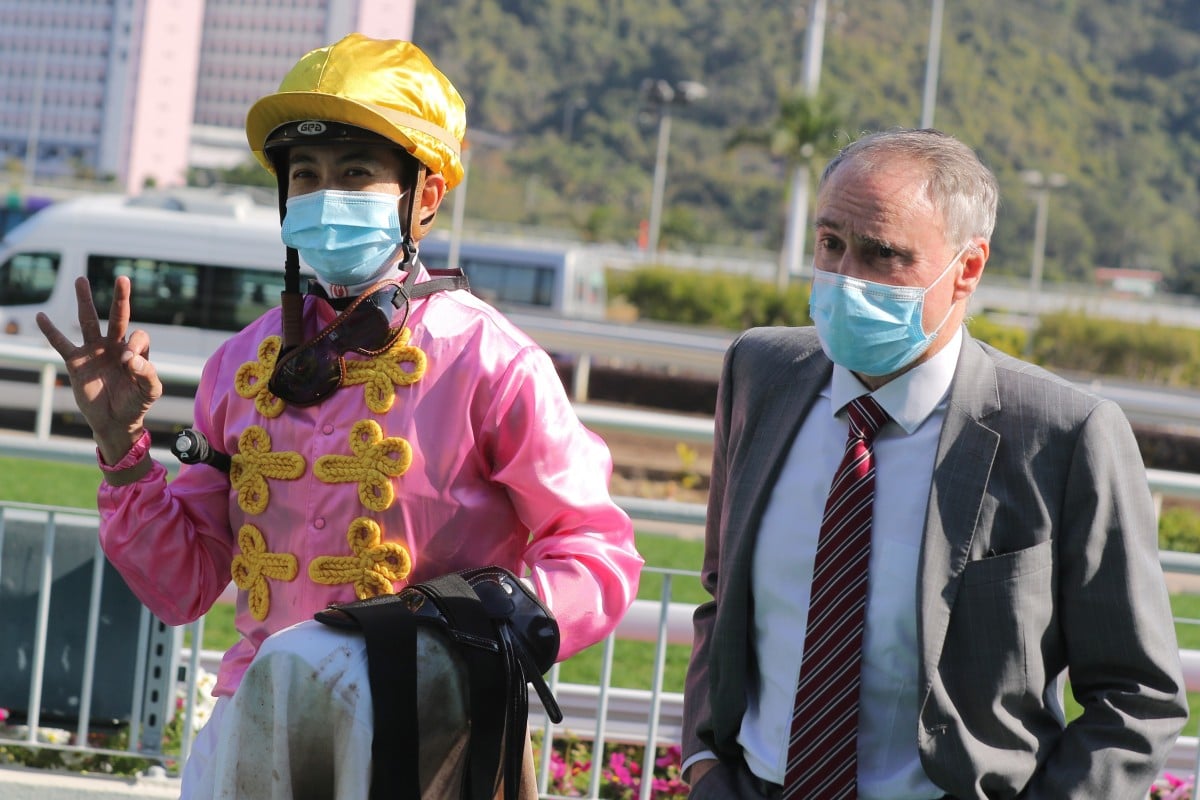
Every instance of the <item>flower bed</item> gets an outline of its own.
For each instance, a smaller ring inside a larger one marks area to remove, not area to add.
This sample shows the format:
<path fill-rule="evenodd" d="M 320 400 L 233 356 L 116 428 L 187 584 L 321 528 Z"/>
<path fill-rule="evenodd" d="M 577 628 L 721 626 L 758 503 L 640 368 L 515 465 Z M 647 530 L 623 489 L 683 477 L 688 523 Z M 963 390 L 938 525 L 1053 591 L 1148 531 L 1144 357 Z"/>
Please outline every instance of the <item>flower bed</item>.
<path fill-rule="evenodd" d="M 9 725 L 9 711 L 0 708 L 0 765 L 17 765 L 27 767 L 109 775 L 130 776 L 142 774 L 154 767 L 164 767 L 169 773 L 178 774 L 184 722 L 186 714 L 186 691 L 182 683 L 176 693 L 174 714 L 165 729 L 161 757 L 144 757 L 129 749 L 128 731 L 124 729 L 113 733 L 89 732 L 86 742 L 79 742 L 74 731 L 39 725 L 35 742 L 29 742 L 29 727 L 23 724 Z M 193 734 L 209 720 L 215 701 L 211 694 L 216 676 L 201 669 L 197 676 L 192 722 Z"/>
<path fill-rule="evenodd" d="M 588 797 L 593 778 L 592 769 L 594 748 L 592 744 L 571 736 L 555 739 L 550 758 L 549 784 L 541 790 L 543 795 L 567 797 Z M 607 800 L 633 800 L 641 796 L 644 750 L 642 746 L 625 744 L 609 744 L 605 748 L 598 784 L 598 797 Z M 650 796 L 655 800 L 682 800 L 687 797 L 688 787 L 680 778 L 681 750 L 677 744 L 658 748 L 654 764 Z M 541 736 L 535 732 L 533 739 L 535 762 L 540 764 L 541 750 Z"/>
<path fill-rule="evenodd" d="M 146 759 L 128 751 L 127 732 L 90 735 L 85 747 L 78 744 L 72 731 L 49 727 L 38 728 L 37 744 L 28 742 L 28 726 L 8 724 L 9 712 L 0 707 L 0 741 L 9 740 L 12 744 L 0 744 L 0 765 L 13 764 L 28 767 L 110 775 L 137 775 L 159 765 L 176 775 L 187 702 L 182 689 L 177 693 L 175 713 L 164 735 L 163 759 Z M 549 781 L 540 794 L 552 797 L 589 797 L 592 789 L 594 745 L 569 734 L 554 739 L 549 764 Z M 640 745 L 612 743 L 605 745 L 596 786 L 596 797 L 606 800 L 635 800 L 641 796 L 645 750 Z M 689 791 L 681 776 L 681 749 L 675 744 L 657 748 L 651 780 L 651 800 L 685 800 Z M 1149 791 L 1149 800 L 1194 800 L 1195 779 L 1164 772 Z M 197 701 L 193 711 L 193 732 L 197 732 L 208 721 L 214 702 L 210 693 L 215 677 L 202 671 L 197 682 Z M 541 733 L 533 732 L 534 764 L 541 765 Z"/>
<path fill-rule="evenodd" d="M 1192 800 L 1195 781 L 1195 777 L 1182 778 L 1165 771 L 1162 776 L 1157 780 L 1152 788 L 1149 796 L 1151 800 Z"/>

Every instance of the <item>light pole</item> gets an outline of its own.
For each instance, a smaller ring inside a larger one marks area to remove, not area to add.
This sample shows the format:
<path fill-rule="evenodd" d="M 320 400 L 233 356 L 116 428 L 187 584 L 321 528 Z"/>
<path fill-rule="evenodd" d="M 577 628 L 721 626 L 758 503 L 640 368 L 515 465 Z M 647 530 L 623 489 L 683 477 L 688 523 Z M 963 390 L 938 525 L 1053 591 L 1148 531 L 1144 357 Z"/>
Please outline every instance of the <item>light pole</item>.
<path fill-rule="evenodd" d="M 465 217 L 465 209 L 467 198 L 467 190 L 473 146 L 502 150 L 510 149 L 515 142 L 508 137 L 480 129 L 472 130 L 470 139 L 462 141 L 460 156 L 463 172 L 462 179 L 454 190 L 450 236 L 447 264 L 450 268 L 458 267 Z"/>
<path fill-rule="evenodd" d="M 921 128 L 927 129 L 933 127 L 938 79 L 942 30 L 943 8 L 944 0 L 932 0 L 930 33 L 929 37 L 921 123 Z"/>
<path fill-rule="evenodd" d="M 671 121 L 671 106 L 684 106 L 708 96 L 707 88 L 702 84 L 692 81 L 681 81 L 675 84 L 661 79 L 647 79 L 642 84 L 641 91 L 644 104 L 658 114 L 658 131 L 656 156 L 653 177 L 647 248 L 647 254 L 657 253 L 661 224 L 663 197 L 665 188 Z"/>
<path fill-rule="evenodd" d="M 1021 173 L 1021 179 L 1032 189 L 1036 203 L 1035 226 L 1032 255 L 1028 310 L 1030 321 L 1030 328 L 1026 346 L 1027 354 L 1032 348 L 1033 335 L 1038 313 L 1038 304 L 1043 278 L 1046 234 L 1048 215 L 1049 190 L 1064 187 L 1067 183 L 1066 177 L 1058 172 L 1046 175 L 1036 170 L 1028 170 Z"/>
<path fill-rule="evenodd" d="M 42 113 L 47 54 L 45 47 L 39 49 L 33 92 L 31 100 L 31 108 L 24 160 L 23 180 L 27 186 L 32 186 L 34 182 L 38 158 L 40 127 Z"/>
<path fill-rule="evenodd" d="M 463 227 L 465 216 L 465 210 L 467 186 L 469 176 L 470 158 L 472 150 L 467 141 L 463 141 L 461 148 L 461 161 L 463 169 L 463 175 L 453 199 L 451 233 L 447 261 L 447 267 L 452 268 L 458 268 Z"/>
<path fill-rule="evenodd" d="M 811 169 L 810 161 L 813 150 L 811 143 L 806 143 L 802 149 L 800 162 L 792 167 L 789 208 L 784 233 L 784 240 L 777 269 L 776 282 L 781 292 L 786 288 L 792 276 L 802 276 L 808 221 L 809 192 Z M 823 44 L 827 12 L 827 0 L 813 0 L 810 7 L 801 80 L 805 96 L 815 98 L 818 92 L 823 56 Z"/>

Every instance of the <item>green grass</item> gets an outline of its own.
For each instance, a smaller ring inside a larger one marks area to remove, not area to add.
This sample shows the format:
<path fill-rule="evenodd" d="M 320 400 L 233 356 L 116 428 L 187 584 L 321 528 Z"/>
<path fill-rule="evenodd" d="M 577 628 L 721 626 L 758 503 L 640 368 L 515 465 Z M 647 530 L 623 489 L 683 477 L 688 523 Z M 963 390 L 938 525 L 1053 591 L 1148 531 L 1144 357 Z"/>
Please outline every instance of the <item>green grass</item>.
<path fill-rule="evenodd" d="M 1190 594 L 1178 594 L 1170 596 L 1173 615 L 1177 621 L 1175 626 L 1180 648 L 1192 650 L 1200 649 L 1200 595 Z M 1189 716 L 1188 721 L 1183 731 L 1183 735 L 1196 736 L 1200 731 L 1200 692 L 1188 692 Z M 1179 620 L 1196 620 L 1197 623 L 1183 622 Z"/>
<path fill-rule="evenodd" d="M 101 475 L 98 467 L 55 462 L 44 462 L 0 456 L 0 500 L 70 507 L 96 509 L 96 492 L 101 480 Z"/>
<path fill-rule="evenodd" d="M 101 478 L 96 467 L 0 457 L 0 500 L 94 509 L 96 489 Z M 699 569 L 703 548 L 702 542 L 639 533 L 637 544 L 648 565 L 661 568 L 695 571 Z M 618 641 L 613 650 L 613 684 L 621 687 L 648 688 L 652 685 L 655 646 L 651 643 Z M 223 651 L 236 641 L 232 605 L 217 605 L 205 618 L 204 647 Z M 598 683 L 603 659 L 602 646 L 595 646 L 580 653 L 562 665 L 559 680 L 576 683 Z M 682 692 L 689 648 L 673 645 L 668 647 L 663 687 L 667 691 Z M 698 603 L 707 598 L 697 579 L 675 576 L 672 580 L 672 599 L 677 602 Z M 1173 613 L 1177 619 L 1200 620 L 1200 595 L 1180 594 L 1171 597 Z M 1200 625 L 1177 621 L 1176 629 L 1181 649 L 1200 649 Z M 648 572 L 642 577 L 639 598 L 658 601 L 663 577 Z M 1187 735 L 1197 735 L 1200 724 L 1200 692 L 1190 692 L 1189 696 L 1190 718 L 1183 732 Z M 1076 716 L 1080 709 L 1067 692 L 1067 711 L 1069 719 Z"/>

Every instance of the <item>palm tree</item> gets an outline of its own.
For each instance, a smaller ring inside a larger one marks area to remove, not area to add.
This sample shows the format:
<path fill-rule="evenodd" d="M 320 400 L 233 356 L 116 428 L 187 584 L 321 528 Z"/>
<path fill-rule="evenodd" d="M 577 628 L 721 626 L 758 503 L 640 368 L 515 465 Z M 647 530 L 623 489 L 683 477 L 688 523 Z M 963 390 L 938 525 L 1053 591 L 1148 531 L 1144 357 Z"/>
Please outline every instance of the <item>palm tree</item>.
<path fill-rule="evenodd" d="M 770 156 L 786 165 L 791 177 L 789 195 L 790 199 L 783 246 L 776 278 L 780 289 L 786 288 L 790 275 L 798 272 L 805 248 L 811 165 L 813 159 L 822 159 L 836 151 L 836 134 L 843 128 L 842 115 L 834 100 L 819 94 L 812 96 L 799 91 L 783 98 L 778 115 L 769 127 L 764 129 L 739 129 L 726 145 L 730 149 L 748 144 L 765 149 Z"/>

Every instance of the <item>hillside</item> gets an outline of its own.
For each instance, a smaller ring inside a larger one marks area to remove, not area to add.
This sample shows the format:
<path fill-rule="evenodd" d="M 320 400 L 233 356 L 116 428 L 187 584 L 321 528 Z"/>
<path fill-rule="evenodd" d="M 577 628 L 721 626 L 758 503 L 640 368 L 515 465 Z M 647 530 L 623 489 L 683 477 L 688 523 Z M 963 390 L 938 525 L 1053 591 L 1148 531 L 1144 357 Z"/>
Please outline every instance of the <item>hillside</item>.
<path fill-rule="evenodd" d="M 782 236 L 787 168 L 759 149 L 727 147 L 738 129 L 769 129 L 784 98 L 797 91 L 809 3 L 713 0 L 442 0 L 418 4 L 414 36 L 464 93 L 472 129 L 494 135 L 475 137 L 467 205 L 468 219 L 559 228 L 589 240 L 633 242 L 649 210 L 658 118 L 642 108 L 640 86 L 645 78 L 699 81 L 710 91 L 706 99 L 674 111 L 661 245 L 679 250 L 730 247 L 777 250 Z M 1096 267 L 1152 268 L 1167 274 L 1169 289 L 1200 295 L 1200 3 L 1185 0 L 946 0 L 935 124 L 974 146 L 1002 180 L 1003 200 L 990 269 L 1017 274 L 1028 273 L 1036 207 L 1020 172 L 1062 173 L 1068 184 L 1051 195 L 1046 257 L 1046 280 L 1088 280 Z M 820 89 L 841 115 L 840 142 L 857 132 L 919 123 L 930 16 L 930 0 L 830 0 Z"/>

